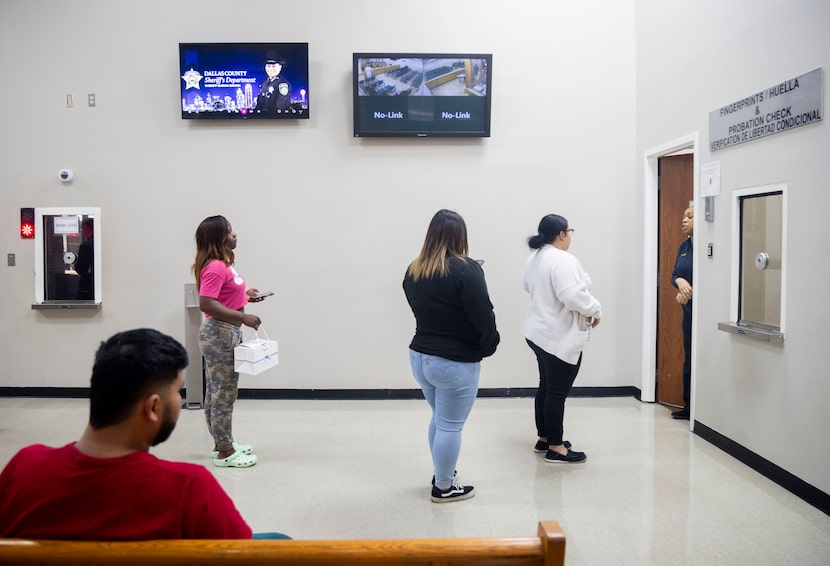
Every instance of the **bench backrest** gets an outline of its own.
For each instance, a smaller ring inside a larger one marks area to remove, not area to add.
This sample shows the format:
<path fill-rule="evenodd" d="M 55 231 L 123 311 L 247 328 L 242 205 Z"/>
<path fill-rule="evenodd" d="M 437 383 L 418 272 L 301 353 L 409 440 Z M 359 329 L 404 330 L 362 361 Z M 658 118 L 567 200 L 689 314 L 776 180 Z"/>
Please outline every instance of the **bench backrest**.
<path fill-rule="evenodd" d="M 78 565 L 109 564 L 127 565 L 150 564 L 157 566 L 224 563 L 251 565 L 323 565 L 386 566 L 390 565 L 423 566 L 485 566 L 490 564 L 564 566 L 565 537 L 557 521 L 539 522 L 537 537 L 516 537 L 365 540 L 167 540 L 124 542 L 58 541 L 46 540 L 0 539 L 0 564 L 46 564 Z"/>

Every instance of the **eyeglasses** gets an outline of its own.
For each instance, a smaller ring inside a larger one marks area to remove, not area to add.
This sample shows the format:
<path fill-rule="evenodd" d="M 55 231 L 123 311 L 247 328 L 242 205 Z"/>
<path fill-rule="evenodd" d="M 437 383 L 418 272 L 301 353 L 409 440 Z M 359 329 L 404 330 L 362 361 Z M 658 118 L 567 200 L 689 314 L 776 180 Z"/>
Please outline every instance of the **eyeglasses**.
<path fill-rule="evenodd" d="M 573 228 L 569 228 L 563 231 L 566 232 L 570 232 L 572 233 L 576 230 Z"/>

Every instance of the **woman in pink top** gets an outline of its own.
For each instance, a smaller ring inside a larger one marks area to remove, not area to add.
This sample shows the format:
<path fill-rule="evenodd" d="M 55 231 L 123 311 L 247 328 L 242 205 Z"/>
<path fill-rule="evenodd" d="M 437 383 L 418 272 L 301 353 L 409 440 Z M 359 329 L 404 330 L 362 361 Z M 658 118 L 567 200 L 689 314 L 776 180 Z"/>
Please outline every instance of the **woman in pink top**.
<path fill-rule="evenodd" d="M 244 279 L 234 269 L 234 250 L 237 244 L 237 236 L 228 220 L 220 215 L 205 218 L 199 225 L 195 235 L 197 251 L 193 269 L 199 291 L 200 309 L 206 314 L 198 335 L 200 350 L 205 360 L 206 383 L 205 412 L 208 428 L 214 440 L 213 463 L 220 467 L 251 467 L 258 461 L 250 445 L 235 444 L 232 434 L 232 418 L 233 406 L 238 394 L 238 373 L 234 371 L 234 349 L 242 340 L 241 325 L 257 329 L 261 323 L 260 316 L 244 313 L 244 305 L 249 302 L 259 302 L 264 298 L 253 298 L 260 290 L 253 288 L 246 290 Z"/>

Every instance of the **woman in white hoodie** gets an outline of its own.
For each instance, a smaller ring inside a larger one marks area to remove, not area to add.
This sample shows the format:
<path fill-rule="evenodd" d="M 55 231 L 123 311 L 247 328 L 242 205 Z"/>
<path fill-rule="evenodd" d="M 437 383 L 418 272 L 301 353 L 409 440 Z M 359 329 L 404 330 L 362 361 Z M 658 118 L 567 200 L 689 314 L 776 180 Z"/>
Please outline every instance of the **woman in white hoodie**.
<path fill-rule="evenodd" d="M 570 450 L 571 443 L 563 440 L 564 405 L 580 367 L 583 347 L 590 337 L 591 330 L 599 324 L 602 315 L 600 302 L 591 295 L 591 280 L 576 257 L 568 252 L 573 231 L 564 217 L 550 213 L 540 220 L 537 235 L 529 238 L 528 245 L 534 251 L 527 261 L 524 276 L 524 289 L 530 293 L 530 302 L 524 325 L 524 335 L 528 344 L 536 355 L 539 367 L 540 381 L 535 400 L 535 419 L 539 439 L 534 448 L 536 452 L 545 453 L 545 461 L 552 463 L 577 463 L 586 461 L 586 453 Z"/>

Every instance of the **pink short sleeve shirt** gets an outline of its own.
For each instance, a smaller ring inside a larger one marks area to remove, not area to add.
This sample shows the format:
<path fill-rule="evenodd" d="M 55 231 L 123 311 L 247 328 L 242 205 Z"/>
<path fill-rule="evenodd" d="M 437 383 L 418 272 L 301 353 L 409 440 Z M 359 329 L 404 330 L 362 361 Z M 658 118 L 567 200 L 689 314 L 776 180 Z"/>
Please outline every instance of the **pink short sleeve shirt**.
<path fill-rule="evenodd" d="M 234 310 L 242 308 L 248 301 L 244 279 L 238 274 L 233 266 L 226 266 L 222 260 L 212 260 L 200 273 L 200 296 L 208 297 L 216 299 L 225 306 Z"/>

